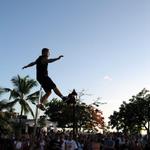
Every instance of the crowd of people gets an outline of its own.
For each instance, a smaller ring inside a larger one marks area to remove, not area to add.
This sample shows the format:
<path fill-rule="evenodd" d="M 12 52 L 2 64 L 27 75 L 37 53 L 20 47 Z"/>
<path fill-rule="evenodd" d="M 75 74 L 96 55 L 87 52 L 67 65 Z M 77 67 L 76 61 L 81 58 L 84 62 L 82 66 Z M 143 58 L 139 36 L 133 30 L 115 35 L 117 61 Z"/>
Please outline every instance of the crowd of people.
<path fill-rule="evenodd" d="M 44 132 L 40 132 L 35 136 L 27 134 L 24 134 L 19 137 L 12 136 L 11 138 L 6 138 L 5 135 L 1 135 L 0 140 L 0 150 L 30 150 L 32 147 L 32 150 L 149 150 L 150 148 L 147 140 L 147 136 L 135 135 L 125 135 L 121 133 L 112 133 L 102 134 L 98 133 L 98 134 L 85 133 L 79 134 L 74 138 L 73 139 L 73 134 L 70 132 L 61 132 L 59 131 L 55 132 L 52 130 L 45 134 Z"/>

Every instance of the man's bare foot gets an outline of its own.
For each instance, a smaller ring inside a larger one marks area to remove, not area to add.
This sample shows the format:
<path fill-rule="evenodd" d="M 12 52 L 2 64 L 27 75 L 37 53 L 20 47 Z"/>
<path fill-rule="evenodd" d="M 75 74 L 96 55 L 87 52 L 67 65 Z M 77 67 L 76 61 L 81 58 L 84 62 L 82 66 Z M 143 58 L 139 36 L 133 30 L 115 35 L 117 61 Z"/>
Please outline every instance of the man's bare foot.
<path fill-rule="evenodd" d="M 43 111 L 46 110 L 43 104 L 38 104 L 37 107 Z"/>

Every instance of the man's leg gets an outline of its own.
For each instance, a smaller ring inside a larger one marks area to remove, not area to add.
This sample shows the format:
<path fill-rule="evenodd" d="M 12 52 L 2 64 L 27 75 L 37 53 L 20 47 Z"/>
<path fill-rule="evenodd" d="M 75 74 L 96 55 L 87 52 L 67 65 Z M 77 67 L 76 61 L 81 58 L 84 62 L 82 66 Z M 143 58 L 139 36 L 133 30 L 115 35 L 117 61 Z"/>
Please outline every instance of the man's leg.
<path fill-rule="evenodd" d="M 40 102 L 41 104 L 45 104 L 48 98 L 51 94 L 51 92 L 49 91 L 47 92 L 46 93 L 41 99 Z"/>
<path fill-rule="evenodd" d="M 60 91 L 56 85 L 52 80 L 50 77 L 49 77 L 45 78 L 45 79 L 43 83 L 43 89 L 46 91 L 52 91 L 50 90 L 53 89 L 53 90 L 57 96 L 59 96 L 62 100 L 63 98 L 63 102 L 64 101 L 68 98 L 64 96 L 63 95 Z M 46 92 L 48 94 L 46 95 L 45 96 L 44 98 L 43 96 L 43 100 L 42 98 L 41 103 L 45 101 L 45 98 L 46 97 L 48 97 L 51 93 L 48 95 L 49 94 Z"/>
<path fill-rule="evenodd" d="M 45 109 L 44 105 L 46 102 L 51 93 L 49 90 L 48 92 L 45 92 L 47 93 L 43 96 L 42 97 L 40 100 L 40 103 L 36 106 L 39 108 L 44 111 Z"/>
<path fill-rule="evenodd" d="M 53 90 L 57 96 L 59 96 L 61 99 L 63 97 L 62 93 L 60 91 L 56 86 Z"/>
<path fill-rule="evenodd" d="M 64 96 L 63 95 L 57 87 L 57 85 L 54 89 L 53 87 L 53 90 L 57 96 L 58 96 L 64 101 L 65 101 L 69 98 L 68 97 Z"/>

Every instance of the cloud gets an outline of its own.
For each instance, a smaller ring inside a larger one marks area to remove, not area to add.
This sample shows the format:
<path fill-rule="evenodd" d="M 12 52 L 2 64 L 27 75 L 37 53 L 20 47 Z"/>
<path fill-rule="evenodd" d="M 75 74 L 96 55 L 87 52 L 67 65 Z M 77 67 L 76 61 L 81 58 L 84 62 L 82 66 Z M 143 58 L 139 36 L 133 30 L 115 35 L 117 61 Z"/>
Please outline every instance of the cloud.
<path fill-rule="evenodd" d="M 104 80 L 112 81 L 112 79 L 109 75 L 105 75 L 104 78 Z"/>

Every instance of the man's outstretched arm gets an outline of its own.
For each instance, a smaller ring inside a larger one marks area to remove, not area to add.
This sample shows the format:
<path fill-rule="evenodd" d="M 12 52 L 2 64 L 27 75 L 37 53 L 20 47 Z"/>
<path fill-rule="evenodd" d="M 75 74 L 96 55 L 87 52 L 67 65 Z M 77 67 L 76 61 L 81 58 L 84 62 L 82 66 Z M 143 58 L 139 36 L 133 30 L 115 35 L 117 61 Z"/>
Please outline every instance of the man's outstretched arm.
<path fill-rule="evenodd" d="M 36 64 L 36 60 L 35 62 L 31 62 L 31 63 L 21 68 L 23 69 L 34 66 Z"/>
<path fill-rule="evenodd" d="M 65 56 L 61 55 L 57 58 L 49 59 L 48 58 L 48 63 L 51 63 L 56 61 L 62 58 L 63 57 Z"/>

